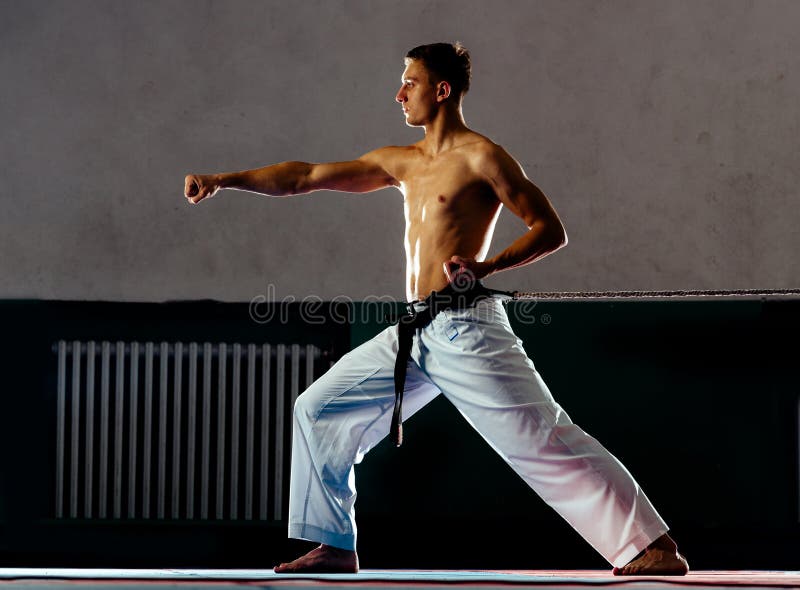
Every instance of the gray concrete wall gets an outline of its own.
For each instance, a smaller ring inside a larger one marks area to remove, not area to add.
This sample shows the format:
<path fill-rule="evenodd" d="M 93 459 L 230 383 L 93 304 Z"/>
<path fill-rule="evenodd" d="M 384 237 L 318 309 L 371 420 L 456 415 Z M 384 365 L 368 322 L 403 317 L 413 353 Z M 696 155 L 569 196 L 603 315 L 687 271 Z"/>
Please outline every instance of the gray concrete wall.
<path fill-rule="evenodd" d="M 381 294 L 403 299 L 402 197 L 394 188 L 362 196 L 325 192 L 279 200 L 229 190 L 194 208 L 182 196 L 184 174 L 240 170 L 292 159 L 319 161 L 349 159 L 383 145 L 416 142 L 422 131 L 406 127 L 394 99 L 406 49 L 425 42 L 460 39 L 473 53 L 474 83 L 464 105 L 467 123 L 506 147 L 550 198 L 565 222 L 570 246 L 539 263 L 490 278 L 492 287 L 547 290 L 711 289 L 800 287 L 798 184 L 800 173 L 800 35 L 800 2 L 765 0 L 585 1 L 309 1 L 0 1 L 0 122 L 3 136 L 0 145 L 0 297 L 147 301 L 206 298 L 243 302 L 259 294 L 359 298 Z M 501 215 L 491 252 L 499 251 L 525 229 L 507 210 Z"/>

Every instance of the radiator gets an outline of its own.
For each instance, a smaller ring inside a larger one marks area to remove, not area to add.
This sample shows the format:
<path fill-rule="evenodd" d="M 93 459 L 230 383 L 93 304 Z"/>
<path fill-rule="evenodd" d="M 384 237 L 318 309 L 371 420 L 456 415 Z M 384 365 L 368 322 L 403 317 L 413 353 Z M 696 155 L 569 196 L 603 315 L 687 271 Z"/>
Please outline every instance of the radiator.
<path fill-rule="evenodd" d="M 57 355 L 55 517 L 61 519 L 282 520 L 285 511 L 291 441 L 291 412 L 297 396 L 313 381 L 323 355 L 314 345 L 274 344 L 58 341 L 53 347 Z"/>

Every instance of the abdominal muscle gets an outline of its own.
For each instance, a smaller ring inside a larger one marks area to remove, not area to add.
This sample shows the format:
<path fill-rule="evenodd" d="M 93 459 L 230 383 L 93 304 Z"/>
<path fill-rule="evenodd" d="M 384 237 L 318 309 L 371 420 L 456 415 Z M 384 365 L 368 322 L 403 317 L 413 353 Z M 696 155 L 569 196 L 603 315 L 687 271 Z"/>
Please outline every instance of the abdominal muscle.
<path fill-rule="evenodd" d="M 468 220 L 459 226 L 448 227 L 444 224 L 407 224 L 405 244 L 407 265 L 406 270 L 406 294 L 408 302 L 425 298 L 433 291 L 439 291 L 448 285 L 449 281 L 444 270 L 444 263 L 454 255 L 481 261 L 485 258 L 494 228 L 495 215 L 488 223 L 469 223 L 485 221 L 481 219 Z M 477 227 L 463 227 L 465 226 L 477 225 Z"/>

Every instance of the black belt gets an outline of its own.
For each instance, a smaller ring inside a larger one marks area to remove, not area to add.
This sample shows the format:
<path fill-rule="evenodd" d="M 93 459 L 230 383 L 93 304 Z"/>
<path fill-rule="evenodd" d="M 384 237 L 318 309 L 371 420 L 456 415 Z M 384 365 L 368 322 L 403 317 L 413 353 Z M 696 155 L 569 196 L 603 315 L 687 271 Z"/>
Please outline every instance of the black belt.
<path fill-rule="evenodd" d="M 410 358 L 415 329 L 427 327 L 439 312 L 448 309 L 462 309 L 472 306 L 476 301 L 496 295 L 513 297 L 513 293 L 489 289 L 479 281 L 474 281 L 468 285 L 455 287 L 452 283 L 440 291 L 434 291 L 424 300 L 407 304 L 407 312 L 398 319 L 398 349 L 394 372 L 395 394 L 395 404 L 390 429 L 390 435 L 395 446 L 400 447 L 403 441 L 401 408 L 406 375 L 407 364 Z"/>

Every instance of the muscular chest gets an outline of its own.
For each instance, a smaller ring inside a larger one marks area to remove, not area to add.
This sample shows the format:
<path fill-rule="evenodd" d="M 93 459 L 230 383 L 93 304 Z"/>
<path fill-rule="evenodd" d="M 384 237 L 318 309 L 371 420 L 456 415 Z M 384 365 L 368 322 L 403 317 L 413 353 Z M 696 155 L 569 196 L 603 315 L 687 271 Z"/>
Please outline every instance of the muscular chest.
<path fill-rule="evenodd" d="M 438 162 L 420 163 L 402 184 L 405 200 L 406 219 L 410 223 L 445 223 L 463 218 L 467 216 L 480 215 L 497 201 L 488 183 L 473 172 L 465 163 L 452 159 L 444 159 Z"/>

